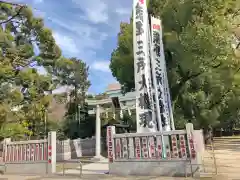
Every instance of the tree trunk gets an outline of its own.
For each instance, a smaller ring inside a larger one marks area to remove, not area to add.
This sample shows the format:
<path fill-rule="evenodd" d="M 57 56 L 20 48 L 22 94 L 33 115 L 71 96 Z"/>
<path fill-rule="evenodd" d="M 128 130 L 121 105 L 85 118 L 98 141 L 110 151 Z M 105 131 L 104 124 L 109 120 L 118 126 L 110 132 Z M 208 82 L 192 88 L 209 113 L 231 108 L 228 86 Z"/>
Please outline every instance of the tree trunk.
<path fill-rule="evenodd" d="M 205 144 L 208 145 L 206 144 L 211 144 L 213 141 L 213 134 L 211 126 L 210 128 L 205 129 L 207 130 L 204 129 L 204 134 Z"/>

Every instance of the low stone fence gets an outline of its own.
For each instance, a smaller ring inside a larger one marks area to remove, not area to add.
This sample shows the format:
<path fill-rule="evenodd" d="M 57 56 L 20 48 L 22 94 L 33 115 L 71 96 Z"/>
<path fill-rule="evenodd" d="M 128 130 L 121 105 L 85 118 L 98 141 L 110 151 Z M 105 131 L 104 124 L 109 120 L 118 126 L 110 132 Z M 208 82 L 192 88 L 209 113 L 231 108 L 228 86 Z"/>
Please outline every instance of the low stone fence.
<path fill-rule="evenodd" d="M 69 139 L 61 141 L 57 140 L 56 143 L 56 161 L 60 162 L 61 161 L 67 160 L 76 159 L 80 157 L 89 156 L 95 156 L 95 146 L 96 142 L 95 137 L 91 137 L 93 138 L 79 139 L 81 138 L 72 140 Z M 102 146 L 102 151 L 106 151 L 106 138 L 102 138 L 101 140 Z M 27 143 L 32 144 L 32 142 L 42 142 L 42 140 L 30 140 L 24 142 Z M 0 152 L 0 162 L 3 162 L 3 148 Z M 12 143 L 10 138 L 4 140 L 9 143 Z M 4 142 L 3 141 L 1 145 L 3 146 Z"/>
<path fill-rule="evenodd" d="M 29 174 L 47 174 L 56 172 L 56 132 L 48 132 L 48 138 L 43 140 L 39 140 L 17 141 L 13 141 L 9 138 L 4 140 L 2 143 L 3 147 L 2 160 L 1 169 L 2 173 L 6 173 Z"/>
<path fill-rule="evenodd" d="M 128 175 L 142 175 L 165 176 L 183 176 L 189 174 L 199 174 L 202 163 L 202 157 L 204 150 L 203 130 L 194 130 L 192 124 L 188 123 L 185 130 L 180 130 L 149 133 L 132 133 L 116 134 L 114 125 L 107 128 L 107 140 L 109 164 L 109 174 Z"/>
<path fill-rule="evenodd" d="M 57 141 L 56 148 L 57 146 L 57 161 L 61 161 L 65 160 L 76 159 L 80 157 L 89 156 L 94 156 L 95 154 L 95 147 L 96 141 L 94 136 L 93 138 L 79 139 L 69 140 L 71 139 L 61 141 Z M 102 149 L 104 149 L 105 143 L 105 138 L 102 138 Z"/>

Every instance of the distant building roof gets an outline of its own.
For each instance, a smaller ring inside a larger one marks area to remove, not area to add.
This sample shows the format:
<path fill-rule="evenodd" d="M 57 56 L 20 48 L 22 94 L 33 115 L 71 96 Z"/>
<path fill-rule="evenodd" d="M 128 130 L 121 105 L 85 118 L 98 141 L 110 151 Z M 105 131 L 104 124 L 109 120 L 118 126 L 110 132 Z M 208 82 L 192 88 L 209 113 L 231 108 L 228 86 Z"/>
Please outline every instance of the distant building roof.
<path fill-rule="evenodd" d="M 121 85 L 118 83 L 111 83 L 113 84 L 109 84 L 107 87 L 106 92 L 111 91 L 120 90 L 121 89 Z"/>

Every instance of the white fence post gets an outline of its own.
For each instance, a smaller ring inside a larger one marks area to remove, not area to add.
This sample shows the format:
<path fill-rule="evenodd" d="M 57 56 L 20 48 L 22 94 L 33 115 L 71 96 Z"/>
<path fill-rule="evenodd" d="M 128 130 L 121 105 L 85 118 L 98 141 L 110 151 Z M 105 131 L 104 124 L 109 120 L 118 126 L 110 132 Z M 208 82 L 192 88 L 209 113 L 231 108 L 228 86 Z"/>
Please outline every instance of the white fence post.
<path fill-rule="evenodd" d="M 52 173 L 56 173 L 56 132 L 54 131 L 52 131 L 48 133 L 48 165 L 50 166 L 51 172 Z"/>
<path fill-rule="evenodd" d="M 195 159 L 196 157 L 196 147 L 194 139 L 194 130 L 193 125 L 192 123 L 188 123 L 186 124 L 186 128 L 187 136 L 188 146 L 190 157 L 191 159 Z"/>
<path fill-rule="evenodd" d="M 2 155 L 3 161 L 6 161 L 8 151 L 7 144 L 8 143 L 12 142 L 11 141 L 11 138 L 5 138 L 3 141 L 3 151 Z"/>

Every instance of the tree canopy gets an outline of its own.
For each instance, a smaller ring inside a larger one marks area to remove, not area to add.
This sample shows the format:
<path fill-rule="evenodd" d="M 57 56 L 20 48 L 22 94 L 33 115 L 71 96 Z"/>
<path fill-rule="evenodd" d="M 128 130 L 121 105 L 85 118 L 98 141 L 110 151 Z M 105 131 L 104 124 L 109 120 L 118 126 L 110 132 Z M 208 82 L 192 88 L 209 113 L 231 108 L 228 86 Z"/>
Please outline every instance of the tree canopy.
<path fill-rule="evenodd" d="M 71 91 L 72 102 L 74 101 L 75 107 L 80 104 L 84 104 L 85 94 L 90 85 L 88 78 L 88 66 L 82 60 L 75 58 L 66 58 L 61 55 L 61 50 L 56 43 L 51 30 L 45 27 L 43 19 L 34 16 L 30 7 L 17 4 L 0 1 L 0 93 L 0 137 L 26 138 L 31 136 L 36 138 L 45 136 L 45 130 L 56 129 L 62 128 L 53 119 L 49 119 L 50 107 L 57 95 L 53 95 L 53 90 L 64 85 L 70 87 Z M 33 64 L 44 67 L 47 72 L 43 75 L 39 74 L 37 70 Z M 75 114 L 78 110 L 75 108 Z M 62 99 L 66 99 L 65 95 Z"/>
<path fill-rule="evenodd" d="M 239 14 L 240 2 L 233 0 L 214 0 L 210 1 L 190 0 L 181 1 L 177 0 L 150 0 L 148 6 L 149 13 L 156 17 L 161 17 L 162 21 L 164 47 L 167 66 L 168 76 L 173 104 L 175 122 L 178 128 L 182 128 L 186 122 L 192 121 L 196 127 L 207 128 L 209 125 L 216 126 L 221 122 L 236 120 L 239 115 L 240 100 L 239 97 L 240 74 L 239 69 L 240 65 L 239 58 L 235 55 L 231 45 L 232 41 L 232 32 L 239 22 Z M 132 21 L 129 23 L 121 23 L 118 38 L 118 47 L 112 52 L 111 59 L 110 68 L 114 77 L 121 83 L 123 92 L 134 91 L 134 69 L 132 29 Z M 233 123 L 226 123 L 229 125 Z"/>

